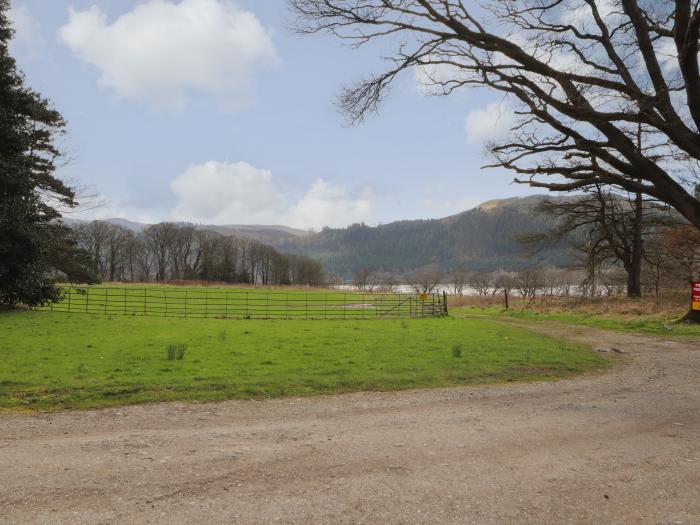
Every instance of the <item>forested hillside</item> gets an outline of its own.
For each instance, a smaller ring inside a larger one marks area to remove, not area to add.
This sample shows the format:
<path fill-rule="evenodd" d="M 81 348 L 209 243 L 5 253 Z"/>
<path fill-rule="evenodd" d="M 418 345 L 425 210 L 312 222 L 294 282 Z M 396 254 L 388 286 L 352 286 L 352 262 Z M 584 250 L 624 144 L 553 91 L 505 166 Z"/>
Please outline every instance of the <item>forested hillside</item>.
<path fill-rule="evenodd" d="M 342 229 L 327 228 L 320 232 L 303 237 L 288 238 L 273 244 L 282 251 L 306 255 L 322 262 L 327 271 L 347 279 L 363 267 L 372 271 L 401 273 L 428 268 L 450 271 L 455 269 L 474 270 L 516 270 L 539 264 L 561 265 L 569 261 L 568 248 L 564 244 L 546 249 L 534 256 L 530 256 L 530 249 L 518 242 L 517 235 L 526 233 L 543 232 L 551 227 L 551 220 L 534 212 L 534 208 L 544 197 L 535 196 L 526 198 L 489 201 L 474 209 L 441 219 L 400 221 L 374 227 L 358 224 Z"/>

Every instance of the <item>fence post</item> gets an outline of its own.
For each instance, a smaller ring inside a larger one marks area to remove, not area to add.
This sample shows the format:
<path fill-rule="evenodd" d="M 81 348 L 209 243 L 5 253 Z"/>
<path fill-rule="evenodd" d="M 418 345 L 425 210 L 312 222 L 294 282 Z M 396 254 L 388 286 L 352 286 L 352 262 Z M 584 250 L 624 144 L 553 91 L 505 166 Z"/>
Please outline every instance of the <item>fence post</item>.
<path fill-rule="evenodd" d="M 343 317 L 344 321 L 346 319 L 347 309 L 347 292 L 345 292 L 343 298 Z"/>
<path fill-rule="evenodd" d="M 163 290 L 163 298 L 165 305 L 165 316 L 167 319 L 168 313 L 168 305 L 166 291 L 164 287 Z"/>
<path fill-rule="evenodd" d="M 187 318 L 187 305 L 188 291 L 186 287 L 185 290 L 185 295 L 184 306 L 184 310 L 185 318 Z"/>
<path fill-rule="evenodd" d="M 86 288 L 86 303 L 85 312 L 88 313 L 89 309 L 89 288 Z"/>
<path fill-rule="evenodd" d="M 225 319 L 228 319 L 228 309 L 229 295 L 229 291 L 227 288 L 225 296 Z"/>
<path fill-rule="evenodd" d="M 70 287 L 68 289 L 68 312 L 71 313 L 71 299 L 72 291 Z"/>
<path fill-rule="evenodd" d="M 105 288 L 104 291 L 104 315 L 108 314 L 107 313 L 107 309 L 108 293 L 108 288 Z"/>
<path fill-rule="evenodd" d="M 448 308 L 448 303 L 446 291 L 443 291 L 444 305 L 444 313 L 445 315 L 449 315 Z"/>
<path fill-rule="evenodd" d="M 144 288 L 144 307 L 143 305 L 144 316 L 147 316 L 147 288 Z"/>
<path fill-rule="evenodd" d="M 128 314 L 127 313 L 127 289 L 125 288 L 123 289 L 124 293 L 124 315 Z"/>

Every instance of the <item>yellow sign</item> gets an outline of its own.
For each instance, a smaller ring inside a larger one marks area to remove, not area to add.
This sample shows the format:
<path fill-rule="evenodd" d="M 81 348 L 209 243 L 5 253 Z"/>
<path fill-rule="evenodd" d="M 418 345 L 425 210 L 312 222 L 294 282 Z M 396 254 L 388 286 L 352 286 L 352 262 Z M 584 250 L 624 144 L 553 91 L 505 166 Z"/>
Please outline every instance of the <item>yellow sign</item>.
<path fill-rule="evenodd" d="M 428 296 L 426 293 L 421 293 L 419 297 L 421 301 L 425 302 L 427 300 Z"/>
<path fill-rule="evenodd" d="M 692 310 L 696 311 L 700 311 L 700 302 L 694 301 L 693 300 L 692 306 Z"/>

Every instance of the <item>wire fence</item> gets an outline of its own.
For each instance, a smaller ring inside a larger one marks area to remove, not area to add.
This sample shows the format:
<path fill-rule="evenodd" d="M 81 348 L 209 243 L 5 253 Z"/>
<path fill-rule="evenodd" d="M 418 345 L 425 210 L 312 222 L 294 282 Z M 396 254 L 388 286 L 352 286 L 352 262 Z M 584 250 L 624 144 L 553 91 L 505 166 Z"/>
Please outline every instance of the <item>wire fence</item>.
<path fill-rule="evenodd" d="M 57 312 L 114 315 L 191 318 L 254 319 L 397 319 L 441 316 L 447 313 L 446 295 L 428 294 L 281 291 L 222 289 L 104 287 L 63 287 L 61 291 L 61 300 L 57 303 L 44 306 L 39 309 Z"/>

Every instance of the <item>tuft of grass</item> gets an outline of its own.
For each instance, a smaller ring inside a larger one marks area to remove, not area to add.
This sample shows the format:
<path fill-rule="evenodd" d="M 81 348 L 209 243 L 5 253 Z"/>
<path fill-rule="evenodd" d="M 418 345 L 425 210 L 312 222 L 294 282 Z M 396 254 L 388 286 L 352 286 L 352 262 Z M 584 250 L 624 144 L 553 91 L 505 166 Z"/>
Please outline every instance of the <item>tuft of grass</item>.
<path fill-rule="evenodd" d="M 169 361 L 178 360 L 183 360 L 185 356 L 187 349 L 187 345 L 182 343 L 178 344 L 168 344 L 166 347 L 166 356 Z"/>
<path fill-rule="evenodd" d="M 0 410 L 51 410 L 100 407 L 147 402 L 179 400 L 195 401 L 299 396 L 367 390 L 391 390 L 438 387 L 480 383 L 553 379 L 606 368 L 607 358 L 588 349 L 490 319 L 454 318 L 349 321 L 173 319 L 123 316 L 108 317 L 31 311 L 0 312 Z M 157 358 L 157 351 L 173 346 L 173 357 L 167 365 Z M 461 358 L 451 357 L 454 343 L 460 341 Z M 227 330 L 227 341 L 215 336 L 222 330 Z M 172 365 L 178 358 L 178 345 L 183 359 Z M 237 341 L 234 353 L 229 342 Z"/>
<path fill-rule="evenodd" d="M 452 349 L 452 357 L 455 358 L 461 358 L 462 356 L 462 345 L 460 344 L 453 344 Z"/>

